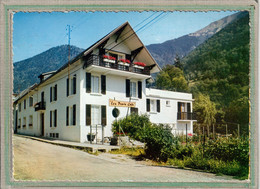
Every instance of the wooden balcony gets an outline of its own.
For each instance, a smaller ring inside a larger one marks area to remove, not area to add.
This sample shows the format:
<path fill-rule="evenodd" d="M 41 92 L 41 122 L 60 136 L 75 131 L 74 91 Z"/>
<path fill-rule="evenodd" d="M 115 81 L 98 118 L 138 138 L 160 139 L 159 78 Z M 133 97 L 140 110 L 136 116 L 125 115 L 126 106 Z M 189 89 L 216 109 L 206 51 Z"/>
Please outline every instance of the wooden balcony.
<path fill-rule="evenodd" d="M 178 121 L 183 120 L 196 120 L 196 114 L 193 112 L 178 112 L 177 115 L 177 119 Z"/>
<path fill-rule="evenodd" d="M 94 55 L 90 55 L 85 61 L 85 66 L 86 68 L 93 65 L 115 70 L 118 70 L 130 73 L 141 74 L 145 75 L 150 77 L 150 70 L 147 66 L 143 67 L 132 64 L 134 63 L 127 64 L 129 63 L 118 62 L 120 61 L 114 60 L 104 59 L 103 56 Z"/>

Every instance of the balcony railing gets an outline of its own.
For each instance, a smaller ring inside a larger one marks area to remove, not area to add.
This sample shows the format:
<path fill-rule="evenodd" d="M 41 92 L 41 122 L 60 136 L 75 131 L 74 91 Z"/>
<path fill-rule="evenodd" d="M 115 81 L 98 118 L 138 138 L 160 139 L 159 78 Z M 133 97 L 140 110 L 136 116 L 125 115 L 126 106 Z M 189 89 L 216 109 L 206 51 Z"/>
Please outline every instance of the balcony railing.
<path fill-rule="evenodd" d="M 39 102 L 33 107 L 35 107 L 35 111 L 44 110 L 46 109 L 46 105 L 45 104 L 47 103 L 43 102 Z"/>
<path fill-rule="evenodd" d="M 87 67 L 91 65 L 101 66 L 103 67 L 120 70 L 136 73 L 148 75 L 150 75 L 150 71 L 148 67 L 147 66 L 143 67 L 137 66 L 132 63 L 128 64 L 129 63 L 122 63 L 118 61 L 114 60 L 106 60 L 102 58 L 104 57 L 97 55 L 92 55 L 85 61 L 86 67 Z"/>
<path fill-rule="evenodd" d="M 196 120 L 196 114 L 193 112 L 178 112 L 177 115 L 177 120 Z"/>

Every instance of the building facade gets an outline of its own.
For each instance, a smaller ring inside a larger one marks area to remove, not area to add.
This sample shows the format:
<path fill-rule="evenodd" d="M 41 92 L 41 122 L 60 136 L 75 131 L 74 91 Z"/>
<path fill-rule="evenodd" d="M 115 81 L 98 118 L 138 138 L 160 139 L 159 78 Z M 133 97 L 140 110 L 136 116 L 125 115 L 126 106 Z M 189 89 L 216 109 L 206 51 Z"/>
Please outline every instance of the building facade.
<path fill-rule="evenodd" d="M 159 67 L 131 27 L 128 21 L 108 34 L 58 70 L 52 72 L 44 73 L 39 76 L 40 80 L 40 84 L 35 84 L 24 91 L 17 97 L 14 103 L 14 129 L 17 133 L 36 136 L 41 136 L 63 140 L 82 142 L 86 142 L 88 133 L 96 133 L 98 140 L 112 136 L 112 124 L 115 119 L 112 114 L 114 107 L 109 102 L 113 100 L 121 102 L 130 102 L 136 105 L 133 107 L 117 107 L 120 111 L 119 119 L 133 113 L 144 114 L 148 114 L 152 122 L 169 124 L 173 129 L 173 134 L 178 134 L 193 133 L 192 95 L 187 93 L 173 92 L 146 88 L 146 82 L 151 78 L 151 74 L 160 71 Z"/>

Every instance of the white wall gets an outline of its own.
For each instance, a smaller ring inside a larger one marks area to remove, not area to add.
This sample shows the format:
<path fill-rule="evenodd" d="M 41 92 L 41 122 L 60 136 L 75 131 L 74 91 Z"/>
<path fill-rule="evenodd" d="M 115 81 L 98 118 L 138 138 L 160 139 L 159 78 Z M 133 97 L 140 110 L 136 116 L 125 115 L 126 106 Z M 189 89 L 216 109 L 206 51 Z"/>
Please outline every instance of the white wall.
<path fill-rule="evenodd" d="M 112 115 L 112 111 L 114 107 L 109 107 L 109 99 L 113 99 L 121 101 L 125 101 L 129 102 L 129 97 L 126 97 L 125 86 L 126 82 L 126 78 L 118 76 L 110 75 L 106 75 L 106 95 L 101 94 L 97 95 L 97 94 L 86 93 L 86 86 L 85 71 L 83 71 L 82 75 L 82 81 L 80 91 L 81 89 L 81 98 L 80 96 L 81 106 L 80 111 L 81 119 L 80 123 L 81 129 L 81 142 L 84 142 L 86 140 L 86 136 L 90 130 L 90 126 L 86 126 L 85 119 L 86 121 L 86 109 L 85 111 L 86 104 L 97 105 L 105 105 L 107 108 L 107 125 L 104 130 L 104 137 L 108 137 L 112 136 L 112 122 L 116 119 Z M 142 81 L 142 99 L 137 98 L 131 99 L 132 102 L 136 102 L 136 106 L 138 109 L 139 113 L 145 113 L 146 109 L 145 110 L 146 105 L 145 92 L 145 81 Z M 126 116 L 128 108 L 126 107 L 117 107 L 120 111 L 119 119 Z M 98 132 L 98 136 L 101 140 L 101 128 L 99 128 Z M 139 80 L 131 79 L 131 81 L 137 81 Z M 94 73 L 90 73 L 93 74 L 98 75 L 100 74 Z M 95 126 L 93 131 L 95 133 Z M 130 113 L 130 107 L 129 109 L 129 115 Z"/>
<path fill-rule="evenodd" d="M 152 89 L 147 88 L 146 91 L 146 98 L 153 100 L 160 100 L 160 112 L 150 112 L 148 113 L 150 117 L 151 122 L 158 124 L 159 123 L 169 124 L 171 126 L 173 135 L 174 134 L 186 134 L 186 123 L 188 128 L 188 133 L 193 133 L 193 121 L 187 120 L 189 121 L 177 120 L 178 104 L 178 102 L 183 102 L 188 103 L 188 101 L 191 105 L 191 113 L 192 111 L 192 101 L 193 103 L 192 94 L 187 93 L 175 92 L 173 92 L 164 90 Z M 166 101 L 170 101 L 170 106 L 166 106 Z"/>
<path fill-rule="evenodd" d="M 33 96 L 33 103 L 34 105 L 37 101 L 37 92 L 34 91 L 29 94 L 25 96 L 21 99 L 19 101 L 17 105 L 18 114 L 18 118 L 17 120 L 19 123 L 19 119 L 21 119 L 21 127 L 17 129 L 17 133 L 22 134 L 30 135 L 35 136 L 39 136 L 40 134 L 40 128 L 38 123 L 39 119 L 39 117 L 33 106 L 30 107 L 29 104 L 29 96 Z M 33 117 L 33 126 L 29 126 L 29 116 L 32 115 Z M 27 126 L 23 127 L 24 123 L 23 122 L 25 116 L 26 118 L 26 125 Z M 26 109 L 24 109 L 24 101 L 26 98 Z M 21 110 L 19 113 L 19 106 L 18 104 L 21 103 Z M 16 124 L 18 125 L 20 123 Z M 14 118 L 15 120 L 15 117 Z"/>

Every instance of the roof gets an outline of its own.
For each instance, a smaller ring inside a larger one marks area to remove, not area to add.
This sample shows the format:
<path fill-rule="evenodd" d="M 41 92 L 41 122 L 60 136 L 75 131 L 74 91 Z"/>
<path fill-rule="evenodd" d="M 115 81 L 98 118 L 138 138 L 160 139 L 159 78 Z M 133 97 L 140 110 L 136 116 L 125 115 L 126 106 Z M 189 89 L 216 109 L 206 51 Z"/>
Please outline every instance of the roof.
<path fill-rule="evenodd" d="M 139 54 L 135 57 L 141 59 L 140 61 L 142 61 L 146 62 L 146 65 L 151 66 L 153 67 L 151 71 L 151 73 L 159 72 L 161 69 L 157 63 L 151 55 L 147 49 L 141 41 L 133 29 L 128 22 L 126 22 L 121 25 L 106 35 L 88 48 L 75 57 L 71 60 L 69 61 L 47 78 L 35 86 L 34 84 L 33 88 L 35 88 L 40 86 L 44 83 L 50 79 L 54 76 L 60 73 L 60 72 L 68 67 L 68 65 L 71 65 L 76 62 L 82 57 L 87 55 L 92 52 L 92 51 L 103 43 L 115 34 L 121 30 L 121 35 L 125 35 L 126 36 L 123 42 L 128 44 L 130 46 L 130 50 L 134 51 L 135 50 L 141 47 L 142 47 L 142 49 Z M 19 95 L 19 99 L 18 97 L 15 102 L 24 97 L 30 90 L 28 90 L 26 94 L 25 92 L 24 95 Z M 109 47 L 110 43 L 107 47 L 110 51 L 112 47 Z M 40 75 L 44 75 L 44 72 L 43 74 Z"/>

